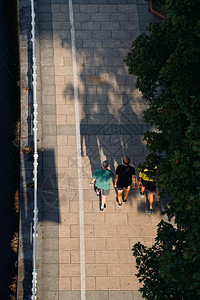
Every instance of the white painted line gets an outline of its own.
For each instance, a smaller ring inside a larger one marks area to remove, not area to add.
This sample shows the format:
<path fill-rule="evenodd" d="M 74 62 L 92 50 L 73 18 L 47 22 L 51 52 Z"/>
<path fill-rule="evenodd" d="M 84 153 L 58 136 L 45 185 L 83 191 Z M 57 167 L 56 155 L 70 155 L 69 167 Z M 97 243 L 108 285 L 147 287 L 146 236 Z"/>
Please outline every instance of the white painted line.
<path fill-rule="evenodd" d="M 85 300 L 85 252 L 84 225 L 84 218 L 83 201 L 82 178 L 82 166 L 81 153 L 80 132 L 79 109 L 78 87 L 77 74 L 76 54 L 75 37 L 74 21 L 73 14 L 73 9 L 72 0 L 69 0 L 69 13 L 71 28 L 71 37 L 72 51 L 73 69 L 74 91 L 75 110 L 76 126 L 76 134 L 77 152 L 78 174 L 79 197 L 79 212 L 80 234 L 80 259 L 81 281 L 81 300 Z"/>

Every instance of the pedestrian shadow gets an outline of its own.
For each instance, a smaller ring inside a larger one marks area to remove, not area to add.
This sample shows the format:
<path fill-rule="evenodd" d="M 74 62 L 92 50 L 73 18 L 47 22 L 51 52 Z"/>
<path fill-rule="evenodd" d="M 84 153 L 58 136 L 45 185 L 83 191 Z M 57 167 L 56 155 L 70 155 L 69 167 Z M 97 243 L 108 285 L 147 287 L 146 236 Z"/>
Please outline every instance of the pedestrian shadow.
<path fill-rule="evenodd" d="M 89 158 L 91 173 L 93 174 L 97 166 L 101 167 L 101 161 L 99 147 L 98 138 L 97 134 L 94 134 L 94 128 L 98 126 L 95 121 L 89 113 L 81 120 L 80 124 L 81 144 L 81 155 L 83 159 L 85 156 Z M 85 107 L 84 105 L 83 110 L 83 112 Z"/>
<path fill-rule="evenodd" d="M 60 223 L 60 196 L 58 192 L 58 188 L 65 190 L 68 186 L 68 181 L 64 173 L 58 175 L 56 165 L 56 158 L 55 153 L 53 149 L 43 150 L 41 159 L 42 167 L 41 189 L 42 195 L 41 193 L 42 200 L 41 215 L 39 215 L 39 221 L 46 222 L 53 224 L 55 223 L 58 224 Z"/>
<path fill-rule="evenodd" d="M 131 75 L 127 75 L 120 76 L 120 72 L 114 76 L 112 75 L 111 83 L 109 80 L 109 74 L 104 76 L 101 73 L 96 76 L 86 76 L 84 66 L 80 72 L 80 79 L 82 82 L 82 88 L 78 90 L 79 98 L 80 116 L 82 117 L 80 121 L 81 149 L 81 153 L 83 160 L 83 167 L 85 166 L 84 159 L 85 157 L 89 158 L 91 174 L 86 174 L 89 178 L 94 171 L 94 170 L 101 166 L 101 160 L 107 159 L 110 164 L 111 170 L 115 172 L 116 167 L 122 163 L 122 157 L 128 155 L 131 159 L 131 163 L 137 167 L 137 164 L 143 160 L 145 155 L 144 144 L 142 140 L 144 131 L 146 130 L 147 126 L 142 120 L 142 112 L 146 105 L 143 99 L 141 105 L 140 101 L 141 95 L 137 91 L 137 96 L 133 94 L 132 98 L 129 93 L 132 93 L 131 89 L 134 89 L 134 85 L 124 88 L 119 87 L 121 93 L 119 94 L 117 77 L 123 77 L 125 78 Z M 91 89 L 88 95 L 88 86 L 85 84 L 87 80 L 93 81 L 97 84 L 91 86 L 93 89 L 95 86 L 95 93 L 92 93 Z M 72 84 L 68 84 L 65 89 L 64 96 L 69 95 L 69 91 L 73 90 Z M 130 105 L 132 100 L 134 103 L 133 107 Z M 100 50 L 99 57 L 103 55 Z M 123 65 L 123 57 L 121 57 L 121 62 Z M 80 54 L 84 57 L 84 51 Z M 73 102 L 73 96 L 71 96 L 71 102 Z M 102 76 L 105 80 L 102 82 Z M 116 98 L 116 104 L 115 102 L 113 98 Z M 105 72 L 106 68 L 101 71 Z M 113 87 L 113 80 L 115 84 Z M 134 112 L 134 105 L 136 110 Z"/>
<path fill-rule="evenodd" d="M 157 213 L 162 214 L 166 209 L 170 201 L 169 197 L 162 197 L 162 199 L 160 199 L 159 194 L 159 190 L 158 192 L 157 190 L 156 195 L 154 195 L 153 208 L 153 213 Z M 144 194 L 146 196 L 142 197 L 140 196 L 139 200 L 138 201 L 138 211 L 143 213 L 147 213 L 147 212 L 149 208 L 149 195 L 148 191 L 145 191 Z M 139 194 L 139 189 L 138 192 L 137 190 L 138 194 Z"/>

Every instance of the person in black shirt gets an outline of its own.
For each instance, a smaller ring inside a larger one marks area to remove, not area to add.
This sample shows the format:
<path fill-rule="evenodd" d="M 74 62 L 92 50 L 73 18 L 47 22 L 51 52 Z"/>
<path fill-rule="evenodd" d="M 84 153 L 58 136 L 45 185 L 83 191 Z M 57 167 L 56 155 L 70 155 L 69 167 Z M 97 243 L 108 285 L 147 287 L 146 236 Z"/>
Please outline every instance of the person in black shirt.
<path fill-rule="evenodd" d="M 127 201 L 127 198 L 129 194 L 131 186 L 132 181 L 133 183 L 133 188 L 135 188 L 136 181 L 136 177 L 135 168 L 129 165 L 130 163 L 130 158 L 126 156 L 123 159 L 123 165 L 120 165 L 117 167 L 115 176 L 114 183 L 115 188 L 117 188 L 117 198 L 118 206 L 121 207 L 122 205 L 122 201 L 125 202 Z M 122 199 L 123 191 L 124 189 L 124 196 Z"/>

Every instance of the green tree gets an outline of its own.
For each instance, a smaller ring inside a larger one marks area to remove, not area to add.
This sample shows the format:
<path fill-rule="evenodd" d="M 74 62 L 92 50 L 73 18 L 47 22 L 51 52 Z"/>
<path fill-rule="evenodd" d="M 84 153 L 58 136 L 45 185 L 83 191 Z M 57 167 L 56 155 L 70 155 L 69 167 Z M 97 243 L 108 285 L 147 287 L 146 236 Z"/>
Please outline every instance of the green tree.
<path fill-rule="evenodd" d="M 196 291 L 195 277 L 191 276 L 194 272 L 194 265 L 188 260 L 189 250 L 189 246 L 187 242 L 187 232 L 174 228 L 171 224 L 161 221 L 158 227 L 158 234 L 154 245 L 150 249 L 139 243 L 135 244 L 133 248 L 133 254 L 136 258 L 137 267 L 139 271 L 137 275 L 139 281 L 144 283 L 144 285 L 141 289 L 144 298 L 151 300 L 157 299 L 158 300 L 171 299 L 180 300 L 184 299 L 193 300 L 199 299 L 198 288 Z"/>
<path fill-rule="evenodd" d="M 157 243 L 150 250 L 139 244 L 134 245 L 134 255 L 136 256 L 139 268 L 139 278 L 144 282 L 143 292 L 146 297 L 145 290 L 156 285 L 157 280 L 164 280 L 160 289 L 147 299 L 180 299 L 173 296 L 174 291 L 184 299 L 200 299 L 200 257 L 199 253 L 200 243 L 200 120 L 200 0 L 193 1 L 183 0 L 153 0 L 153 4 L 165 6 L 166 18 L 160 23 L 148 25 L 149 34 L 141 34 L 132 44 L 132 48 L 125 58 L 125 63 L 130 73 L 137 76 L 136 86 L 142 93 L 149 104 L 149 108 L 144 113 L 145 122 L 156 125 L 157 130 L 145 133 L 145 138 L 150 154 L 141 168 L 147 167 L 151 173 L 156 171 L 153 167 L 157 166 L 156 173 L 154 177 L 161 192 L 160 196 L 169 195 L 171 199 L 169 206 L 166 210 L 169 220 L 173 217 L 181 230 L 170 230 L 170 234 L 164 244 L 160 232 L 162 227 L 158 227 Z M 148 267 L 155 269 L 155 274 L 146 281 L 143 262 L 147 262 L 153 254 L 152 265 Z M 176 241 L 182 251 L 182 255 L 178 255 L 178 248 L 168 247 L 175 233 Z M 162 233 L 167 235 L 167 222 L 162 229 Z M 182 265 L 181 274 L 179 268 L 173 268 L 174 263 Z M 186 279 L 191 283 L 187 285 L 182 283 Z M 177 261 L 175 261 L 174 253 L 177 254 Z"/>

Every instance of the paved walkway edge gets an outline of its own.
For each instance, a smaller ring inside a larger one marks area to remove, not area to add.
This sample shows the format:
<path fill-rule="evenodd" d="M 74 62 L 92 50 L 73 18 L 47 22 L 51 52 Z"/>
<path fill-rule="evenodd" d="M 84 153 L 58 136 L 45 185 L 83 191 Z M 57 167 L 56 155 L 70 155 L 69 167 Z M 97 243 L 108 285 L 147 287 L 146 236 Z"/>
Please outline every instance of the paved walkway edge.
<path fill-rule="evenodd" d="M 31 5 L 30 1 L 22 0 L 18 1 L 19 44 L 20 64 L 20 83 L 21 115 L 20 150 L 21 148 L 20 161 L 20 213 L 18 262 L 18 280 L 17 299 L 22 300 L 27 300 L 31 299 L 32 291 L 32 269 L 33 271 L 32 260 L 33 249 L 32 238 L 33 210 L 33 205 L 34 201 L 33 196 L 33 136 L 32 128 L 33 124 L 33 104 L 31 68 L 32 64 L 31 23 Z M 41 116 L 41 95 L 40 91 L 41 87 L 40 78 L 40 51 L 38 41 L 38 14 L 37 5 L 35 5 L 36 37 L 37 91 L 37 100 L 39 109 L 37 118 L 38 122 L 38 152 L 39 156 L 38 161 L 38 197 L 39 219 L 40 217 L 42 208 L 41 197 L 42 161 L 42 156 L 41 141 L 42 137 Z M 38 235 L 37 242 L 37 294 L 39 298 L 42 293 L 42 227 L 39 223 L 37 230 Z"/>

